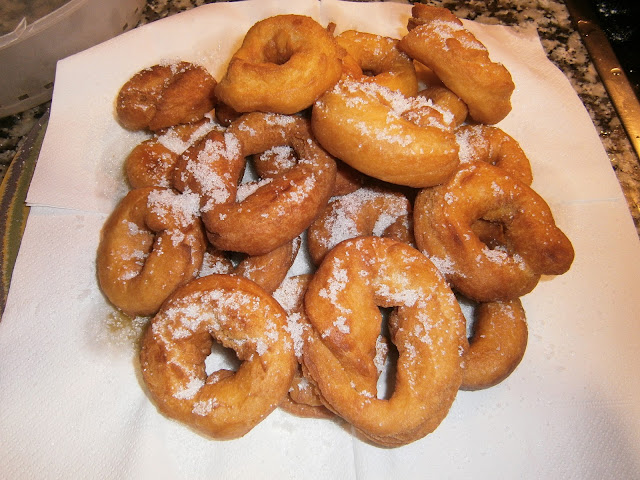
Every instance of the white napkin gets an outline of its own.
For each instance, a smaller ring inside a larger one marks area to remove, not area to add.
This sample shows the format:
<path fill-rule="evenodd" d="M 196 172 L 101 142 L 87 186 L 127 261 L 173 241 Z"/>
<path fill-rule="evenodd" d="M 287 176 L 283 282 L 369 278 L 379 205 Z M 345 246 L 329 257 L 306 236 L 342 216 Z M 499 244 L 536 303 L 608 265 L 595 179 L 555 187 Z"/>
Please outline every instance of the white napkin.
<path fill-rule="evenodd" d="M 95 280 L 95 254 L 102 222 L 126 189 L 120 170 L 123 158 L 141 137 L 121 130 L 113 118 L 113 99 L 122 83 L 134 72 L 167 57 L 204 62 L 219 79 L 224 64 L 248 27 L 261 17 L 286 12 L 310 14 L 323 23 L 336 21 L 339 32 L 349 27 L 399 37 L 411 10 L 407 5 L 308 0 L 295 2 L 256 1 L 212 4 L 145 26 L 59 63 L 49 126 L 28 199 L 32 207 L 16 266 L 0 332 L 0 467 L 5 478 L 187 478 L 502 478 L 638 478 L 640 474 L 640 388 L 637 377 L 639 333 L 636 283 L 640 277 L 640 244 L 618 184 L 591 120 L 566 78 L 546 58 L 535 31 L 465 23 L 488 47 L 493 59 L 504 62 L 516 82 L 513 112 L 499 125 L 518 140 L 533 162 L 534 188 L 547 199 L 561 228 L 573 241 L 577 259 L 568 274 L 543 280 L 524 300 L 531 335 L 523 362 L 507 381 L 483 392 L 460 392 L 448 416 L 434 433 L 405 447 L 385 450 L 360 441 L 342 426 L 331 421 L 300 419 L 278 410 L 240 440 L 211 441 L 160 415 L 143 391 L 132 339 L 140 326 L 118 326 Z"/>

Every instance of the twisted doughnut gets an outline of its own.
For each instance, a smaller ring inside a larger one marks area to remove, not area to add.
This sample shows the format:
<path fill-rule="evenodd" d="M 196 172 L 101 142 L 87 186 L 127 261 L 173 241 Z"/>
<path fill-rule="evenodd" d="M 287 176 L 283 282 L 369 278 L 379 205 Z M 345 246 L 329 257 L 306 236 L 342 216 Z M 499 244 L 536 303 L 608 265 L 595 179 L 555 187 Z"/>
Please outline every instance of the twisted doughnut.
<path fill-rule="evenodd" d="M 470 116 L 479 123 L 494 124 L 503 119 L 511 110 L 510 98 L 515 87 L 510 74 L 503 65 L 490 60 L 487 49 L 462 23 L 452 12 L 445 8 L 416 4 L 412 9 L 412 19 L 408 22 L 409 33 L 399 41 L 399 48 L 411 57 L 430 68 L 444 84 L 464 101 L 468 107 Z"/>
<path fill-rule="evenodd" d="M 192 195 L 179 195 L 168 189 L 152 188 L 143 188 L 129 191 L 104 224 L 97 253 L 97 273 L 100 287 L 110 302 L 130 316 L 154 314 L 170 293 L 196 275 L 201 266 L 205 248 L 205 238 L 198 214 L 198 198 Z"/>
<path fill-rule="evenodd" d="M 148 129 L 155 131 L 182 123 L 191 123 L 199 120 L 214 107 L 215 101 L 214 96 L 215 80 L 203 67 L 187 62 L 179 62 L 171 64 L 154 65 L 137 73 L 122 86 L 116 99 L 116 115 L 121 125 L 130 130 Z"/>
<path fill-rule="evenodd" d="M 505 175 L 501 169 L 483 162 L 465 164 L 447 184 L 418 192 L 414 206 L 414 233 L 417 246 L 431 258 L 455 289 L 471 299 L 482 302 L 514 299 L 532 291 L 542 275 L 560 275 L 568 270 L 574 258 L 574 252 L 570 241 L 556 225 L 549 206 L 538 194 L 525 184 Z M 471 226 L 478 220 L 489 221 L 504 233 L 504 244 L 491 250 L 476 234 Z"/>

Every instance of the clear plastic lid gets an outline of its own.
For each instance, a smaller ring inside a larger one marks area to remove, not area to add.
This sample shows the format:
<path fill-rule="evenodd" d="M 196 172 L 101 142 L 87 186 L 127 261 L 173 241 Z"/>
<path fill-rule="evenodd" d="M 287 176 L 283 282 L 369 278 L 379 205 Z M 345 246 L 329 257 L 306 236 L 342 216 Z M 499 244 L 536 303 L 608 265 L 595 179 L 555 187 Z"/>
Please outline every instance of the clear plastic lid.
<path fill-rule="evenodd" d="M 0 36 L 13 32 L 17 28 L 23 23 L 27 25 L 33 23 L 37 20 L 44 17 L 57 9 L 70 0 L 2 0 L 0 3 Z"/>

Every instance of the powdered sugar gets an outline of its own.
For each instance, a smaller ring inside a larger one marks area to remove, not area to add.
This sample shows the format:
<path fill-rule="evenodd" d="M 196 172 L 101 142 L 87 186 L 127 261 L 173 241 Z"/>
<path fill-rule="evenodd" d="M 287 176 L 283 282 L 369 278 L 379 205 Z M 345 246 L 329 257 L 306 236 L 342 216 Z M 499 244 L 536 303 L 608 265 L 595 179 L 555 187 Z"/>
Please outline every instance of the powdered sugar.
<path fill-rule="evenodd" d="M 195 218 L 200 215 L 200 201 L 199 196 L 191 193 L 177 194 L 168 189 L 155 189 L 148 194 L 147 205 L 152 212 L 160 217 L 170 216 L 173 224 L 180 228 L 186 228 L 193 224 Z"/>

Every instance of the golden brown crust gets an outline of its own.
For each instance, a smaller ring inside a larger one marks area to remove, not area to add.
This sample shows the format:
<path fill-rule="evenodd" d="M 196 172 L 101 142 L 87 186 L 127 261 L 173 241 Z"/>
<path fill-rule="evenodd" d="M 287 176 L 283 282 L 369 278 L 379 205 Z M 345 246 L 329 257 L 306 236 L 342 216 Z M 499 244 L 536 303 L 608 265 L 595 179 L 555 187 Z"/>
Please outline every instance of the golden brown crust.
<path fill-rule="evenodd" d="M 138 188 L 154 186 L 165 187 L 171 187 L 173 183 L 173 171 L 180 155 L 189 147 L 213 129 L 220 129 L 221 126 L 207 118 L 197 122 L 179 125 L 158 131 L 153 137 L 142 142 L 133 149 L 125 160 L 125 171 L 128 181 L 132 188 Z"/>
<path fill-rule="evenodd" d="M 298 237 L 272 251 L 262 255 L 254 256 L 245 256 L 234 263 L 232 259 L 233 255 L 216 249 L 210 245 L 205 254 L 202 267 L 199 273 L 200 277 L 212 274 L 229 274 L 238 275 L 253 281 L 267 292 L 272 293 L 277 289 L 285 278 L 297 255 L 301 244 L 301 239 Z"/>
<path fill-rule="evenodd" d="M 299 160 L 294 167 L 273 178 L 242 187 L 248 195 L 213 205 L 202 213 L 209 241 L 219 249 L 246 253 L 250 255 L 260 255 L 271 251 L 301 234 L 325 206 L 332 192 L 336 173 L 336 162 L 316 143 L 310 132 L 308 122 L 301 117 L 259 113 L 255 112 L 244 115 L 229 127 L 227 134 L 235 137 L 241 146 L 243 156 L 252 155 L 279 145 L 289 145 L 294 149 Z M 256 232 L 252 236 L 246 232 Z"/>
<path fill-rule="evenodd" d="M 432 101 L 436 106 L 449 112 L 454 116 L 450 123 L 454 128 L 464 123 L 468 115 L 468 109 L 465 103 L 454 93 L 446 87 L 439 85 L 430 85 L 419 91 L 418 95 Z"/>
<path fill-rule="evenodd" d="M 215 106 L 214 89 L 217 81 L 202 67 L 188 62 L 179 62 L 171 65 L 155 65 L 137 73 L 121 87 L 116 102 L 116 114 L 119 121 L 125 128 L 132 130 L 148 129 L 155 131 L 182 123 L 191 123 L 199 120 Z"/>
<path fill-rule="evenodd" d="M 483 162 L 476 161 L 465 164 L 449 182 L 438 187 L 422 190 L 417 196 L 414 207 L 414 233 L 417 245 L 434 261 L 454 288 L 475 301 L 511 300 L 528 293 L 536 286 L 541 275 L 557 275 L 566 272 L 573 261 L 574 251 L 570 241 L 556 225 L 549 207 L 543 199 L 527 185 L 507 175 L 499 168 Z M 479 219 L 500 224 L 504 230 L 505 244 L 498 248 L 490 249 L 475 233 L 471 226 Z"/>
<path fill-rule="evenodd" d="M 510 98 L 515 86 L 509 72 L 503 65 L 490 60 L 486 47 L 469 31 L 465 29 L 461 21 L 447 9 L 433 6 L 420 5 L 418 9 L 414 9 L 414 19 L 409 23 L 410 31 L 400 41 L 399 48 L 411 57 L 431 69 L 443 83 L 467 104 L 470 116 L 479 123 L 495 124 L 504 118 L 511 110 Z"/>
<path fill-rule="evenodd" d="M 462 390 L 477 390 L 489 388 L 501 382 L 509 376 L 519 364 L 523 357 L 526 349 L 528 338 L 528 330 L 525 312 L 519 299 L 513 300 L 482 303 L 476 306 L 473 324 L 473 333 L 465 347 L 465 351 L 463 355 L 463 371 Z"/>
<path fill-rule="evenodd" d="M 398 49 L 397 45 L 399 40 L 379 35 L 353 30 L 346 30 L 336 37 L 337 42 L 357 64 L 360 70 L 367 77 L 361 80 L 369 80 L 398 92 L 406 96 L 414 96 L 418 90 L 418 81 L 412 60 L 403 52 Z M 354 77 L 354 69 L 349 69 Z"/>
<path fill-rule="evenodd" d="M 235 136 L 216 130 L 212 130 L 200 140 L 183 152 L 176 163 L 173 173 L 173 187 L 182 192 L 193 192 L 201 197 L 201 211 L 207 211 L 215 204 L 233 201 L 236 196 L 237 186 L 245 167 L 245 161 L 240 144 Z"/>
<path fill-rule="evenodd" d="M 179 286 L 192 279 L 200 269 L 205 249 L 205 240 L 202 227 L 197 215 L 197 199 L 183 195 L 178 195 L 168 189 L 152 188 L 143 188 L 130 191 L 111 214 L 103 227 L 97 255 L 97 273 L 100 286 L 107 298 L 118 308 L 130 315 L 149 315 L 155 313 L 167 296 Z"/>
<path fill-rule="evenodd" d="M 311 273 L 286 278 L 272 295 L 281 304 L 287 314 L 288 330 L 291 334 L 298 363 L 290 389 L 279 406 L 293 415 L 311 418 L 334 418 L 334 414 L 324 406 L 315 386 L 305 373 L 301 365 L 303 344 L 311 328 L 304 309 L 304 296 L 312 277 Z"/>
<path fill-rule="evenodd" d="M 173 169 L 177 161 L 179 155 L 163 145 L 154 138 L 146 140 L 136 146 L 130 153 L 125 160 L 125 172 L 129 185 L 133 188 L 139 188 L 155 186 L 167 188 L 171 186 L 171 181 Z"/>
<path fill-rule="evenodd" d="M 253 281 L 259 285 L 270 294 L 277 289 L 285 278 L 295 259 L 301 244 L 301 240 L 299 236 L 292 240 L 283 244 L 274 250 L 263 255 L 249 256 L 240 262 L 234 270 L 235 274 L 240 275 Z"/>
<path fill-rule="evenodd" d="M 216 88 L 216 95 L 223 102 L 238 112 L 247 112 L 258 111 L 288 114 L 299 112 L 312 105 L 318 96 L 336 82 L 342 74 L 342 64 L 339 50 L 331 34 L 314 20 L 309 17 L 298 15 L 278 15 L 260 21 L 253 25 L 246 34 L 241 47 L 232 57 L 225 74 Z"/>
<path fill-rule="evenodd" d="M 143 338 L 140 357 L 143 378 L 151 397 L 161 412 L 214 438 L 229 439 L 243 436 L 275 409 L 287 392 L 294 372 L 295 358 L 290 338 L 286 330 L 286 314 L 274 299 L 254 283 L 241 277 L 228 275 L 211 275 L 190 282 L 176 291 L 152 320 Z M 214 339 L 226 347 L 234 350 L 242 363 L 236 372 L 225 370 L 207 374 L 204 361 L 210 353 Z"/>
<path fill-rule="evenodd" d="M 361 236 L 386 236 L 387 229 L 393 227 L 393 235 L 397 238 L 410 238 L 408 219 L 411 215 L 411 205 L 409 199 L 400 192 L 378 188 L 363 187 L 349 194 L 334 198 L 320 215 L 316 218 L 307 231 L 307 245 L 311 258 L 315 265 L 319 265 L 326 254 L 342 241 Z"/>
<path fill-rule="evenodd" d="M 288 146 L 277 146 L 252 157 L 254 167 L 258 176 L 262 178 L 273 178 L 294 167 L 298 160 L 293 149 Z M 336 196 L 348 194 L 356 190 L 362 186 L 366 179 L 364 175 L 338 159 L 336 163 L 337 168 L 335 181 L 331 196 Z"/>
<path fill-rule="evenodd" d="M 500 168 L 510 175 L 526 184 L 531 185 L 533 178 L 530 161 L 516 140 L 498 127 L 486 125 L 462 125 L 456 129 L 456 136 L 460 149 L 461 164 L 471 161 L 483 161 Z"/>
<path fill-rule="evenodd" d="M 433 111 L 424 99 L 408 98 L 371 82 L 362 83 L 344 77 L 333 89 L 325 93 L 314 105 L 311 118 L 313 133 L 323 147 L 331 154 L 364 174 L 387 182 L 414 187 L 432 186 L 445 181 L 456 169 L 458 162 L 458 147 L 450 127 L 434 116 L 428 119 L 432 124 L 426 125 L 423 116 L 420 126 L 411 120 L 411 114 L 416 110 L 421 112 L 426 108 Z"/>
<path fill-rule="evenodd" d="M 186 62 L 150 67 L 133 76 L 120 90 L 115 111 L 124 128 L 152 130 L 154 136 L 133 150 L 124 165 L 133 189 L 104 225 L 97 261 L 99 283 L 109 301 L 130 315 L 155 315 L 143 337 L 140 355 L 144 384 L 160 412 L 216 439 L 242 437 L 278 406 L 294 415 L 343 421 L 361 438 L 381 446 L 402 446 L 433 432 L 447 414 L 458 391 L 487 388 L 505 379 L 521 361 L 527 342 L 527 324 L 519 296 L 534 288 L 542 274 L 562 274 L 573 262 L 573 246 L 555 224 L 548 207 L 531 188 L 531 167 L 518 143 L 499 128 L 487 126 L 508 114 L 513 83 L 503 66 L 491 61 L 485 47 L 446 9 L 416 3 L 407 26 L 410 33 L 400 40 L 350 29 L 335 38 L 336 24 L 323 28 L 308 16 L 280 15 L 261 20 L 249 30 L 219 85 L 202 69 Z M 315 273 L 287 278 L 305 233 Z M 478 302 L 472 336 L 465 338 L 465 321 L 453 290 Z M 236 352 L 241 368 L 214 370 L 215 342 Z M 252 157 L 254 170 L 260 180 L 242 183 L 247 159 Z M 428 87 L 418 93 L 418 81 Z"/>
<path fill-rule="evenodd" d="M 444 418 L 457 393 L 462 377 L 459 348 L 464 331 L 464 318 L 453 294 L 433 265 L 418 251 L 403 243 L 379 237 L 362 237 L 341 243 L 329 253 L 313 277 L 305 296 L 305 310 L 313 327 L 309 340 L 304 347 L 303 363 L 329 408 L 348 421 L 365 437 L 380 445 L 395 446 L 406 444 L 430 433 Z M 376 364 L 376 348 L 380 334 L 381 318 L 378 307 L 398 307 L 390 320 L 390 339 L 398 350 L 397 372 L 393 392 L 389 399 L 378 398 L 376 385 L 380 369 Z"/>

